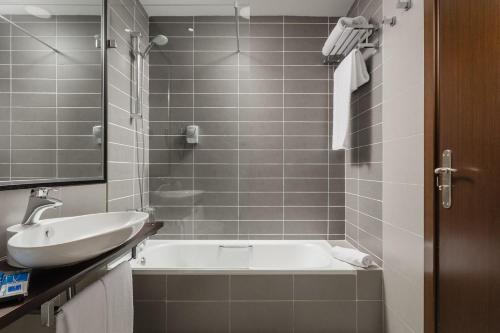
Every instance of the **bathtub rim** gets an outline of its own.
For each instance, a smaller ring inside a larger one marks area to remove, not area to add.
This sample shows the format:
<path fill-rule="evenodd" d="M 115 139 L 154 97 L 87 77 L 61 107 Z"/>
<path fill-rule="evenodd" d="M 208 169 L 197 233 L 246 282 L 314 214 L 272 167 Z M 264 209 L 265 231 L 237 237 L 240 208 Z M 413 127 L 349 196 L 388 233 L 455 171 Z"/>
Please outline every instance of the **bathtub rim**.
<path fill-rule="evenodd" d="M 341 261 L 332 256 L 332 267 L 336 262 L 345 268 L 330 267 L 307 269 L 292 269 L 288 268 L 278 269 L 262 269 L 232 268 L 228 269 L 224 268 L 211 268 L 207 269 L 203 268 L 164 268 L 140 267 L 138 262 L 140 257 L 140 252 L 137 252 L 137 259 L 131 261 L 132 271 L 134 275 L 332 275 L 336 274 L 351 275 L 355 275 L 357 271 L 374 270 L 380 269 L 377 265 L 366 269 L 360 268 Z M 328 246 L 330 248 L 335 245 L 339 245 L 353 247 L 345 241 L 339 242 L 340 241 L 331 242 L 327 240 L 171 240 L 150 238 L 144 241 L 145 245 L 143 247 L 147 247 L 147 244 L 156 243 L 183 244 L 188 243 L 211 244 L 238 244 L 259 243 L 263 244 L 282 243 L 311 243 L 319 245 L 323 247 Z"/>

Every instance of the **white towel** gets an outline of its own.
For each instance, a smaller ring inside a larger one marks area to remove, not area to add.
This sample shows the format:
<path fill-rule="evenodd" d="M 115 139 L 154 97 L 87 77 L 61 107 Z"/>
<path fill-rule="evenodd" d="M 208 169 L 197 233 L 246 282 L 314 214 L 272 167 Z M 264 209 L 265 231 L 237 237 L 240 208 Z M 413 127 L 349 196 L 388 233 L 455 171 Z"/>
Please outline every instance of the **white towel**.
<path fill-rule="evenodd" d="M 344 17 L 340 18 L 328 38 L 323 47 L 322 52 L 323 55 L 326 56 L 330 55 L 337 42 L 346 28 L 350 28 L 355 27 L 367 25 L 368 21 L 363 16 L 353 17 L 355 18 Z"/>
<path fill-rule="evenodd" d="M 334 72 L 333 97 L 333 116 L 332 147 L 333 150 L 345 149 L 349 148 L 348 137 L 350 118 L 351 98 L 351 94 L 362 85 L 369 81 L 370 77 L 366 67 L 366 64 L 361 53 L 358 49 L 354 49 L 340 64 Z"/>
<path fill-rule="evenodd" d="M 355 266 L 366 268 L 372 265 L 373 263 L 371 256 L 365 253 L 359 251 L 355 249 L 347 248 L 336 246 L 335 245 L 332 249 L 333 256 L 337 259 L 348 263 Z"/>
<path fill-rule="evenodd" d="M 128 261 L 119 265 L 101 279 L 104 286 L 106 296 L 107 304 L 108 321 L 107 330 L 108 333 L 133 333 L 133 320 L 134 316 L 133 301 L 132 270 Z"/>
<path fill-rule="evenodd" d="M 61 307 L 60 311 L 56 316 L 56 333 L 107 333 L 107 310 L 104 285 L 100 280 L 90 285 L 68 302 Z"/>

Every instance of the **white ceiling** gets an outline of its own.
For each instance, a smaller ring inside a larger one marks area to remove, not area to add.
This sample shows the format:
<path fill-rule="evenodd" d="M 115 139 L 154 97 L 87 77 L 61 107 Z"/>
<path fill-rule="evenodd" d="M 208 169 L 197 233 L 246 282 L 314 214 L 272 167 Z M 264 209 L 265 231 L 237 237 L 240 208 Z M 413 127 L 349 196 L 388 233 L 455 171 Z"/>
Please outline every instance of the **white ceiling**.
<path fill-rule="evenodd" d="M 240 6 L 245 5 L 251 5 L 251 16 L 267 16 L 280 15 L 303 16 L 345 16 L 355 0 L 239 0 Z M 150 16 L 162 16 L 167 15 L 171 16 L 218 15 L 232 15 L 234 0 L 140 0 L 145 7 Z"/>
<path fill-rule="evenodd" d="M 240 6 L 250 5 L 251 11 L 251 16 L 257 16 L 289 15 L 294 16 L 345 16 L 355 0 L 239 0 Z M 150 16 L 161 16 L 230 15 L 234 14 L 234 0 L 139 0 L 145 7 Z M 0 14 L 26 14 L 24 7 L 28 5 L 38 6 L 47 10 L 56 15 L 61 14 L 77 14 L 84 15 L 100 13 L 100 6 L 103 0 L 0 0 Z"/>
<path fill-rule="evenodd" d="M 102 11 L 102 0 L 0 0 L 0 14 L 25 15 L 29 15 L 25 8 L 27 6 L 33 6 L 42 8 L 54 15 L 100 15 Z"/>

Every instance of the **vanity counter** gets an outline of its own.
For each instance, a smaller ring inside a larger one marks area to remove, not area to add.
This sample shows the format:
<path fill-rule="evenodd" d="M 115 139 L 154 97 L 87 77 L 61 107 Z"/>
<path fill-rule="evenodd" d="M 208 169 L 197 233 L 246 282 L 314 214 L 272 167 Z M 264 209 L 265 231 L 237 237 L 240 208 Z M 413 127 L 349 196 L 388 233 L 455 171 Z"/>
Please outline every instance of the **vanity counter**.
<path fill-rule="evenodd" d="M 75 265 L 51 269 L 37 269 L 32 271 L 29 288 L 29 295 L 22 302 L 0 303 L 0 329 L 6 326 L 34 310 L 38 309 L 43 303 L 49 301 L 69 288 L 84 279 L 89 273 L 102 268 L 107 264 L 127 253 L 134 248 L 145 239 L 157 233 L 163 225 L 162 223 L 146 223 L 140 231 L 131 239 L 120 246 L 97 257 Z M 9 270 L 13 268 L 7 264 L 6 260 L 0 260 L 0 270 Z"/>

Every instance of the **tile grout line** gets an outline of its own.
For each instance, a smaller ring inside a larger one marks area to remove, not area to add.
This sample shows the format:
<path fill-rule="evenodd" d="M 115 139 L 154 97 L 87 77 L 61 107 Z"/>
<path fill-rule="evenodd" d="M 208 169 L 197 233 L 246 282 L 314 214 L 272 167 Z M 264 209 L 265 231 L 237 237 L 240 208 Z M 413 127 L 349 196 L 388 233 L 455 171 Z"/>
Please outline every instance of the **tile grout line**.
<path fill-rule="evenodd" d="M 355 331 L 358 333 L 358 279 L 359 275 L 357 270 L 355 273 Z"/>
<path fill-rule="evenodd" d="M 165 277 L 165 332 L 168 332 L 168 296 L 168 273 Z"/>
<path fill-rule="evenodd" d="M 232 331 L 232 319 L 231 321 L 232 311 L 232 275 L 228 275 L 228 318 L 228 332 L 231 333 Z"/>
<path fill-rule="evenodd" d="M 59 146 L 59 94 L 58 74 L 59 56 L 57 52 L 55 55 L 56 61 L 55 71 L 56 79 L 55 83 L 56 95 L 55 107 L 56 119 L 55 117 L 56 123 L 56 138 L 55 142 L 56 148 L 57 150 Z M 55 19 L 55 31 L 56 39 L 55 43 L 56 50 L 58 47 L 58 36 L 59 28 L 58 17 L 56 14 Z M 59 177 L 59 168 L 58 157 L 59 155 L 56 151 L 55 161 L 56 175 L 56 179 L 60 178 Z"/>
<path fill-rule="evenodd" d="M 285 94 L 285 73 L 284 75 L 285 64 L 284 59 L 287 54 L 285 52 L 284 45 L 286 41 L 283 35 L 282 40 L 283 47 L 282 54 L 283 63 L 280 66 L 283 71 L 281 75 L 282 85 L 282 107 L 281 105 L 282 113 L 282 127 L 282 132 L 280 136 L 282 137 L 281 141 L 283 145 L 283 151 L 282 156 L 283 160 L 282 165 L 282 170 L 283 174 L 280 178 L 282 179 L 283 183 L 281 187 L 281 192 L 278 192 L 283 196 L 281 200 L 283 202 L 285 202 L 285 172 L 286 163 L 284 163 L 285 154 L 284 147 L 286 135 L 285 134 L 285 125 L 289 123 L 285 121 L 285 112 L 284 114 L 285 105 L 284 100 L 287 94 Z M 237 104 L 238 114 L 238 118 L 237 122 L 238 126 L 238 133 L 236 136 L 238 139 L 238 160 L 236 164 L 238 167 L 238 184 L 237 195 L 240 196 L 240 189 L 239 185 L 240 179 L 241 174 L 239 173 L 239 169 L 241 165 L 240 154 L 241 152 L 240 129 L 241 126 L 239 117 L 240 117 L 241 106 Z M 284 211 L 282 211 L 283 216 L 281 220 L 282 220 L 282 238 L 285 238 L 285 229 L 284 224 L 285 220 Z M 329 202 L 330 193 L 330 187 L 328 183 L 326 192 L 327 200 Z M 284 17 L 282 17 L 281 23 L 282 27 L 283 32 L 287 26 L 284 21 Z M 330 156 L 328 156 L 325 165 L 329 168 L 330 162 L 331 164 Z M 327 182 L 331 179 L 330 171 L 328 169 L 326 178 Z M 241 64 L 238 63 L 236 67 L 238 68 L 238 76 L 240 75 Z M 237 80 L 238 86 L 240 86 L 242 80 L 240 76 Z M 241 93 L 241 86 L 238 89 L 238 101 Z M 238 210 L 241 208 L 240 199 L 238 199 Z M 329 224 L 328 225 L 329 217 L 328 215 L 326 222 L 328 230 Z M 327 92 L 326 96 L 331 92 L 329 91 Z M 301 109 L 309 109 L 309 107 L 305 108 L 305 107 Z M 330 203 L 328 203 L 326 208 L 328 208 Z M 328 131 L 326 136 L 329 137 Z M 238 219 L 238 223 L 242 220 Z M 192 67 L 197 65 L 193 64 Z M 327 28 L 329 30 L 329 24 Z M 328 105 L 327 107 L 327 113 L 328 111 Z M 325 214 L 329 215 L 329 212 Z M 239 235 L 240 230 L 238 230 Z M 330 101 L 327 102 L 330 103 Z"/>
<path fill-rule="evenodd" d="M 295 315 L 295 277 L 296 277 L 293 273 L 292 276 L 292 332 L 295 333 L 295 322 L 296 324 Z"/>
<path fill-rule="evenodd" d="M 240 198 L 240 147 L 241 142 L 240 133 L 240 55 L 240 51 L 237 54 L 237 203 L 238 207 L 237 214 L 237 229 L 238 239 L 240 239 L 240 203 L 241 205 Z M 251 29 L 251 22 L 249 22 L 249 29 Z M 239 24 L 239 20 L 237 20 L 236 24 Z"/>
<path fill-rule="evenodd" d="M 327 125 L 328 130 L 327 131 L 328 137 L 327 142 L 328 166 L 327 183 L 328 181 L 327 188 L 328 193 L 327 196 L 327 207 L 328 205 L 327 214 L 327 221 L 328 219 L 327 228 L 327 240 L 330 240 L 330 196 L 330 157 L 331 153 L 330 146 L 330 140 L 331 136 L 330 129 L 331 125 L 330 124 L 330 117 L 332 112 L 330 111 L 331 105 L 330 103 L 331 99 L 329 96 L 328 100 Z M 327 72 L 328 80 L 327 85 L 328 93 L 330 93 L 330 70 L 331 66 L 328 64 Z M 330 17 L 328 17 L 327 22 L 328 22 L 327 27 L 327 34 L 329 34 L 330 28 Z"/>
<path fill-rule="evenodd" d="M 132 119 L 129 114 L 129 123 L 132 128 L 133 134 L 131 134 L 133 139 L 134 148 L 132 153 L 133 155 L 131 163 L 132 167 L 132 189 L 131 198 L 132 202 L 131 204 L 133 209 L 137 208 L 135 204 L 136 187 L 136 177 L 139 176 L 134 173 L 136 173 L 138 161 L 137 160 L 137 155 L 135 151 L 138 147 L 138 142 L 136 133 L 137 131 L 136 121 Z M 135 31 L 136 27 L 135 22 L 135 5 L 132 13 L 128 12 L 132 15 L 132 25 L 131 30 Z M 133 83 L 135 74 L 131 78 L 132 82 L 132 86 L 137 85 L 139 78 L 135 76 L 135 81 Z M 136 66 L 139 64 L 135 60 L 131 59 L 132 66 Z M 138 72 L 133 67 L 133 72 L 136 73 Z M 130 96 L 130 97 L 134 103 L 134 97 Z M 136 101 L 140 96 L 135 96 Z M 140 37 L 138 42 L 140 46 Z M 137 87 L 133 90 L 137 91 Z M 119 54 L 118 49 L 116 49 L 118 54 Z M 134 111 L 139 112 L 139 109 Z M 135 106 L 131 106 L 132 109 Z"/>
<path fill-rule="evenodd" d="M 195 114 L 194 109 L 195 111 L 195 54 L 194 50 L 195 46 L 195 40 L 197 32 L 195 21 L 195 17 L 193 15 L 191 24 L 194 31 L 191 33 L 192 49 L 193 47 L 192 54 L 192 75 L 193 79 L 192 84 L 192 112 L 191 116 L 192 124 L 194 125 Z M 192 148 L 193 153 L 192 160 L 192 179 L 191 183 L 192 189 L 192 205 L 191 209 L 192 219 L 192 229 L 193 235 L 197 235 L 196 234 L 197 219 L 195 215 L 197 210 L 195 205 L 196 201 L 194 194 L 195 188 L 195 152 L 196 150 L 194 145 Z M 172 85 L 169 86 L 172 87 Z M 183 139 L 186 140 L 186 138 Z"/>
<path fill-rule="evenodd" d="M 282 21 L 282 67 L 282 202 L 283 206 L 282 211 L 282 221 L 283 219 L 282 227 L 283 239 L 285 239 L 285 178 L 285 133 L 285 22 L 285 17 L 283 16 L 281 17 Z"/>
<path fill-rule="evenodd" d="M 13 109 L 13 100 L 12 102 L 13 97 L 12 93 L 13 85 L 12 73 L 13 69 L 12 62 L 13 64 L 13 51 L 11 50 L 9 53 L 9 64 L 10 74 L 9 72 L 10 79 L 9 84 L 10 88 L 9 93 L 9 138 L 9 177 L 9 181 L 12 181 L 12 168 L 13 162 L 12 158 L 13 142 L 12 134 L 13 128 L 12 129 L 13 117 L 12 111 Z M 9 24 L 9 48 L 12 49 L 12 41 L 13 38 L 12 25 Z"/>

